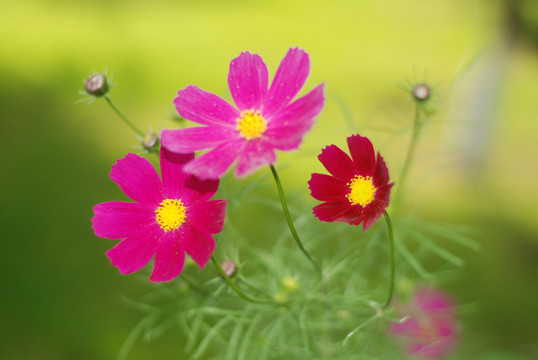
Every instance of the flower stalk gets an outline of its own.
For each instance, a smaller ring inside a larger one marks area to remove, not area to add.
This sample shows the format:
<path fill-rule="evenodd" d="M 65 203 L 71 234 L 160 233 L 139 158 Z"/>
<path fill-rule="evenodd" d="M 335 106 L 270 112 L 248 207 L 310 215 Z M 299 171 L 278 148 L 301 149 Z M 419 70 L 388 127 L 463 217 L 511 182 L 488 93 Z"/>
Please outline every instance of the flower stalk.
<path fill-rule="evenodd" d="M 107 102 L 115 113 L 130 127 L 133 131 L 143 138 L 145 134 L 118 109 L 111 100 L 108 95 L 104 95 L 104 97 Z"/>
<path fill-rule="evenodd" d="M 303 253 L 309 260 L 313 265 L 321 278 L 322 274 L 321 267 L 308 252 L 303 245 L 292 221 L 284 194 L 282 185 L 275 167 L 271 163 L 270 167 L 275 180 L 283 210 L 288 226 L 293 237 L 299 248 Z"/>
<path fill-rule="evenodd" d="M 244 293 L 226 273 L 219 263 L 212 254 L 211 259 L 213 263 L 222 277 L 228 284 L 240 297 L 249 302 L 258 304 L 281 305 L 269 300 L 264 300 L 256 299 Z"/>
<path fill-rule="evenodd" d="M 386 221 L 388 233 L 389 243 L 390 272 L 389 279 L 389 290 L 387 299 L 384 305 L 383 304 L 383 309 L 386 309 L 390 305 L 393 295 L 394 291 L 395 279 L 395 256 L 394 245 L 393 230 L 390 218 L 387 211 L 384 215 Z"/>

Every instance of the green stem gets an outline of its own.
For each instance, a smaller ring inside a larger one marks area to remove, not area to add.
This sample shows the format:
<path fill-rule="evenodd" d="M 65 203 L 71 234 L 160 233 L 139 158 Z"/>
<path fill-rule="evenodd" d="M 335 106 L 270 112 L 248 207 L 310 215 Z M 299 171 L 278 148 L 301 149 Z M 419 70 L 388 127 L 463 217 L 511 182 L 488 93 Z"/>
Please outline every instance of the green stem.
<path fill-rule="evenodd" d="M 271 163 L 270 167 L 276 183 L 279 194 L 280 199 L 286 220 L 291 233 L 293 237 L 299 248 L 303 253 L 312 263 L 321 277 L 322 274 L 320 266 L 318 264 L 307 251 L 304 247 L 295 228 L 291 218 L 281 183 L 275 167 Z"/>
<path fill-rule="evenodd" d="M 418 142 L 418 138 L 422 127 L 422 123 L 420 117 L 421 105 L 417 103 L 415 110 L 415 115 L 412 135 L 400 176 L 400 180 L 398 186 L 398 191 L 396 195 L 394 203 L 396 208 L 400 201 L 402 190 L 406 181 L 412 158 L 415 151 L 416 146 Z"/>
<path fill-rule="evenodd" d="M 233 290 L 242 298 L 247 301 L 252 303 L 259 304 L 281 305 L 285 304 L 279 304 L 273 301 L 267 300 L 261 300 L 253 298 L 243 292 L 235 283 L 224 271 L 218 262 L 212 254 L 211 259 L 216 267 L 219 273 Z"/>
<path fill-rule="evenodd" d="M 104 97 L 107 102 L 116 114 L 134 131 L 139 135 L 144 138 L 144 133 L 139 129 L 116 107 L 108 96 L 109 95 L 105 95 Z"/>
<path fill-rule="evenodd" d="M 387 308 L 390 304 L 393 296 L 395 283 L 395 256 L 394 245 L 393 230 L 390 218 L 387 212 L 385 212 L 384 215 L 387 225 L 389 240 L 390 274 L 389 291 L 387 299 L 384 305 L 383 304 L 383 309 Z"/>

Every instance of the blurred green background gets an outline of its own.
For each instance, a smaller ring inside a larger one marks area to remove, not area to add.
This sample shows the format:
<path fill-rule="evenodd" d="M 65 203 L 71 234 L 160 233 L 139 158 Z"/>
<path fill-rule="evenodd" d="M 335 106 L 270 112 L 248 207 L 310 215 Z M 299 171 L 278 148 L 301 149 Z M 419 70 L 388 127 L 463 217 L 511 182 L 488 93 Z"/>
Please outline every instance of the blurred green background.
<path fill-rule="evenodd" d="M 538 201 L 538 1 L 528 0 L 286 1 L 35 1 L 3 2 L 0 14 L 0 110 L 4 155 L 0 170 L 2 239 L 1 266 L 2 280 L 0 340 L 0 359 L 115 359 L 124 340 L 140 318 L 140 313 L 124 304 L 122 296 L 135 297 L 147 289 L 135 276 L 121 276 L 103 254 L 114 243 L 94 236 L 90 225 L 93 204 L 121 198 L 122 194 L 107 176 L 112 164 L 138 144 L 132 133 L 101 100 L 90 106 L 78 102 L 84 79 L 94 71 L 116 72 L 111 98 L 140 128 L 149 124 L 156 130 L 176 126 L 172 101 L 178 90 L 192 84 L 224 96 L 228 96 L 226 78 L 230 60 L 245 50 L 262 55 L 272 75 L 289 47 L 299 46 L 311 54 L 312 70 L 305 89 L 326 82 L 326 107 L 299 152 L 278 155 L 286 190 L 305 200 L 305 212 L 312 208 L 306 185 L 312 171 L 323 171 L 315 157 L 326 144 L 345 145 L 345 137 L 355 131 L 370 137 L 387 161 L 392 176 L 399 175 L 412 124 L 413 105 L 404 89 L 423 81 L 432 85 L 436 110 L 421 142 L 409 180 L 406 205 L 429 220 L 473 225 L 481 230 L 481 252 L 459 253 L 468 262 L 456 279 L 445 284 L 463 304 L 471 304 L 473 311 L 464 312 L 465 340 L 474 343 L 463 358 L 498 359 L 520 359 L 536 357 L 538 349 L 538 224 L 535 205 Z M 127 359 L 177 358 L 182 343 L 173 331 L 153 342 L 138 341 Z"/>

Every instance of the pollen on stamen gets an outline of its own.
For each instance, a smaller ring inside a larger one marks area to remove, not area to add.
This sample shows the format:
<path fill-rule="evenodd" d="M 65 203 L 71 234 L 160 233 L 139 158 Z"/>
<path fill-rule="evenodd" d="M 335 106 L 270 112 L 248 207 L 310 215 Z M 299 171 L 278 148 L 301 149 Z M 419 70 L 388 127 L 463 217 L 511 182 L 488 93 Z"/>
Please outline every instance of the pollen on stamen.
<path fill-rule="evenodd" d="M 164 199 L 159 206 L 155 212 L 156 214 L 156 220 L 157 222 L 163 230 L 168 231 L 175 230 L 181 226 L 185 222 L 186 218 L 186 209 L 183 204 L 180 200 L 172 199 Z"/>
<path fill-rule="evenodd" d="M 376 189 L 373 184 L 371 176 L 364 177 L 359 175 L 357 175 L 346 185 L 350 188 L 350 192 L 346 196 L 352 205 L 359 205 L 363 207 L 371 203 L 375 199 L 375 195 Z"/>
<path fill-rule="evenodd" d="M 241 117 L 237 121 L 237 129 L 241 135 L 247 140 L 255 139 L 256 138 L 260 138 L 265 131 L 267 127 L 266 121 L 264 119 L 260 114 L 259 111 L 248 110 L 241 113 Z"/>

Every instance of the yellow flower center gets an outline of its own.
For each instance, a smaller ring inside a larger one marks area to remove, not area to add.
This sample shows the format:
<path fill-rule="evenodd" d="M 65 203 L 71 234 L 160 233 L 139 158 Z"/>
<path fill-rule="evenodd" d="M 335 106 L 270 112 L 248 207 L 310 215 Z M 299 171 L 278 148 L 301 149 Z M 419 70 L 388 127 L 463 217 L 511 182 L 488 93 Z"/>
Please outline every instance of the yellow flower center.
<path fill-rule="evenodd" d="M 156 211 L 156 220 L 162 229 L 166 231 L 174 230 L 178 228 L 184 223 L 186 219 L 186 214 L 185 216 L 186 209 L 183 204 L 180 200 L 170 199 L 165 199 L 160 205 Z"/>
<path fill-rule="evenodd" d="M 248 110 L 241 113 L 241 117 L 237 121 L 237 129 L 241 135 L 247 140 L 250 140 L 254 138 L 260 138 L 266 129 L 267 125 L 265 119 L 260 115 L 259 111 Z"/>
<path fill-rule="evenodd" d="M 369 204 L 375 199 L 374 194 L 375 196 L 376 189 L 373 184 L 370 176 L 365 177 L 357 175 L 346 185 L 350 188 L 350 192 L 346 196 L 352 205 L 358 204 L 364 207 Z"/>

